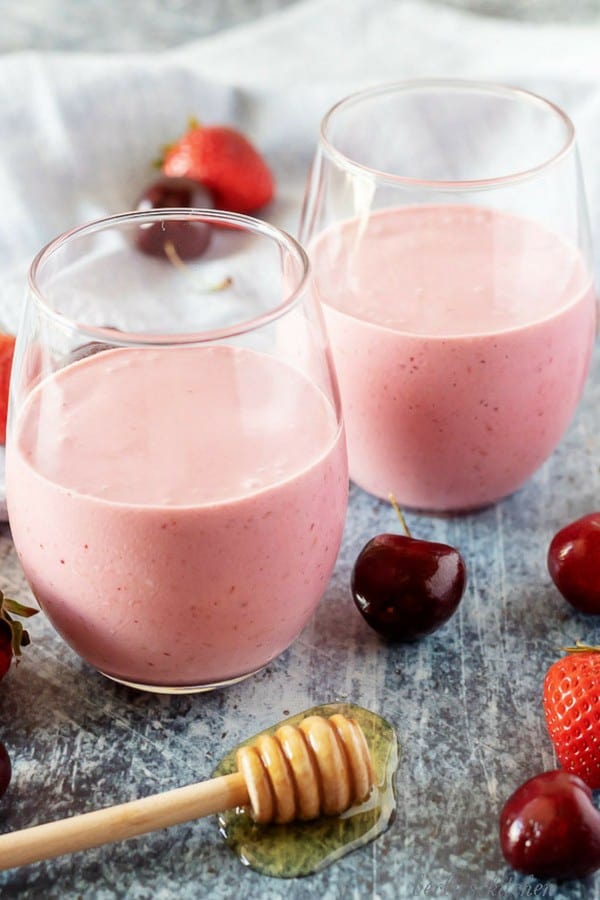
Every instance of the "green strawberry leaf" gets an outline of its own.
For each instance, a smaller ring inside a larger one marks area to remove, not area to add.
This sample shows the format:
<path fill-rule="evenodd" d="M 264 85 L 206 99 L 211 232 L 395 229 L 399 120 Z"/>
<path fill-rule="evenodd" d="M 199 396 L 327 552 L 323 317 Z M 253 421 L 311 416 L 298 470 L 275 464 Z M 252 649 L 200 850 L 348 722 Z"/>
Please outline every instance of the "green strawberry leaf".
<path fill-rule="evenodd" d="M 13 654 L 17 659 L 21 654 L 21 647 L 23 631 L 24 631 L 22 623 L 18 621 L 13 620 L 10 622 L 12 634 L 12 646 Z"/>
<path fill-rule="evenodd" d="M 24 618 L 28 618 L 37 614 L 40 610 L 26 606 L 10 598 L 4 597 L 1 591 L 2 600 L 0 601 L 0 605 L 6 611 Z"/>
<path fill-rule="evenodd" d="M 17 616 L 24 618 L 29 618 L 40 611 L 34 608 L 29 607 L 11 598 L 6 597 L 2 591 L 0 591 L 0 622 L 6 623 L 10 631 L 10 638 L 12 654 L 18 664 L 22 647 L 29 645 L 30 639 L 28 632 L 24 628 L 22 622 L 12 617 Z"/>

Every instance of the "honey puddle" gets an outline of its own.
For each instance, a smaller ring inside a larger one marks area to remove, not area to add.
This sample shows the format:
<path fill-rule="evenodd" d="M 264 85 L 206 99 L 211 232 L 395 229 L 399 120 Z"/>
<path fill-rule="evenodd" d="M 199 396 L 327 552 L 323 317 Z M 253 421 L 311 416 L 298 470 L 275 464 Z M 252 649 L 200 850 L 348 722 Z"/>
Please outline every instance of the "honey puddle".
<path fill-rule="evenodd" d="M 394 729 L 387 721 L 376 714 L 353 704 L 334 703 L 315 707 L 286 719 L 261 733 L 273 733 L 283 724 L 297 725 L 309 715 L 331 716 L 338 713 L 356 720 L 362 728 L 370 748 L 375 774 L 375 785 L 368 800 L 337 817 L 325 817 L 309 822 L 297 822 L 286 825 L 257 825 L 242 808 L 222 812 L 218 816 L 219 829 L 226 841 L 244 864 L 261 873 L 272 877 L 289 878 L 308 875 L 319 871 L 343 856 L 373 840 L 387 830 L 395 815 L 394 775 L 398 765 L 398 743 Z M 236 771 L 235 754 L 237 746 L 221 760 L 214 772 L 214 776 L 226 775 Z M 258 735 L 243 741 L 243 745 L 253 743 Z"/>

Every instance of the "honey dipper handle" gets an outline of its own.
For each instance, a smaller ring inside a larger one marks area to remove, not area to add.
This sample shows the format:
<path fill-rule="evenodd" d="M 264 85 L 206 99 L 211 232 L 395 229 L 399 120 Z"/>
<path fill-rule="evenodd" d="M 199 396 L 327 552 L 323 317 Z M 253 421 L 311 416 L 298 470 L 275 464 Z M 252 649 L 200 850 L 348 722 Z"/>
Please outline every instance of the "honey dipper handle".
<path fill-rule="evenodd" d="M 0 870 L 7 869 L 126 839 L 248 803 L 249 799 L 245 782 L 239 772 L 122 804 L 17 831 L 0 836 Z"/>

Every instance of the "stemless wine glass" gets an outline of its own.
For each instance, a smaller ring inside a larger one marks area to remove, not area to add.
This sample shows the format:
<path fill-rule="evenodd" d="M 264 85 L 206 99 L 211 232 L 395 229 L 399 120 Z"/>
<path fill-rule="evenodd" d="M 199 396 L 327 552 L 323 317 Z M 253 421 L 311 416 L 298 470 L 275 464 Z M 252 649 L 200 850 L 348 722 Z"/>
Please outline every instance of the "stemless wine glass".
<path fill-rule="evenodd" d="M 401 505 L 420 509 L 455 512 L 486 505 L 516 490 L 545 461 L 565 432 L 580 399 L 594 341 L 596 306 L 592 281 L 589 231 L 572 122 L 556 105 L 523 90 L 486 83 L 428 80 L 379 86 L 343 99 L 325 116 L 305 200 L 300 235 L 313 264 L 315 289 L 324 309 L 342 395 L 351 477 L 359 486 L 382 498 L 393 492 Z"/>
<path fill-rule="evenodd" d="M 116 216 L 78 228 L 54 240 L 35 258 L 14 360 L 7 446 L 7 497 L 13 540 L 31 588 L 55 628 L 81 657 L 109 677 L 137 688 L 166 692 L 192 692 L 232 683 L 258 670 L 289 646 L 309 619 L 324 592 L 339 549 L 347 504 L 347 461 L 338 392 L 321 313 L 309 290 L 310 274 L 305 252 L 292 238 L 262 221 L 215 211 L 159 210 Z"/>

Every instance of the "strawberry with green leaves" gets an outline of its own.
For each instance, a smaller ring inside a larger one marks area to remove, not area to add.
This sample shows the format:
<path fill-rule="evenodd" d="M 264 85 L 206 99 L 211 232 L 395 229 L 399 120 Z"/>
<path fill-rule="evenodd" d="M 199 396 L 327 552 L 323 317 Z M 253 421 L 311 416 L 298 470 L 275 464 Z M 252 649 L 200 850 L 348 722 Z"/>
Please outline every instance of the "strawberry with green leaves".
<path fill-rule="evenodd" d="M 0 591 L 0 680 L 4 677 L 9 669 L 14 657 L 18 663 L 21 653 L 21 648 L 28 645 L 30 641 L 29 634 L 24 628 L 22 623 L 14 617 L 27 618 L 37 614 L 38 610 L 24 605 L 7 597 Z"/>
<path fill-rule="evenodd" d="M 565 770 L 578 776 L 592 789 L 600 788 L 600 647 L 593 647 L 577 642 L 576 646 L 564 649 L 567 655 L 556 661 L 547 672 L 544 683 L 543 703 L 546 725 L 560 763 Z"/>
<path fill-rule="evenodd" d="M 188 178 L 203 185 L 213 194 L 217 208 L 240 213 L 254 212 L 266 205 L 273 198 L 275 187 L 272 173 L 259 152 L 245 136 L 231 127 L 220 125 L 202 125 L 191 119 L 188 129 L 180 139 L 166 148 L 162 164 L 163 171 L 167 176 Z"/>

